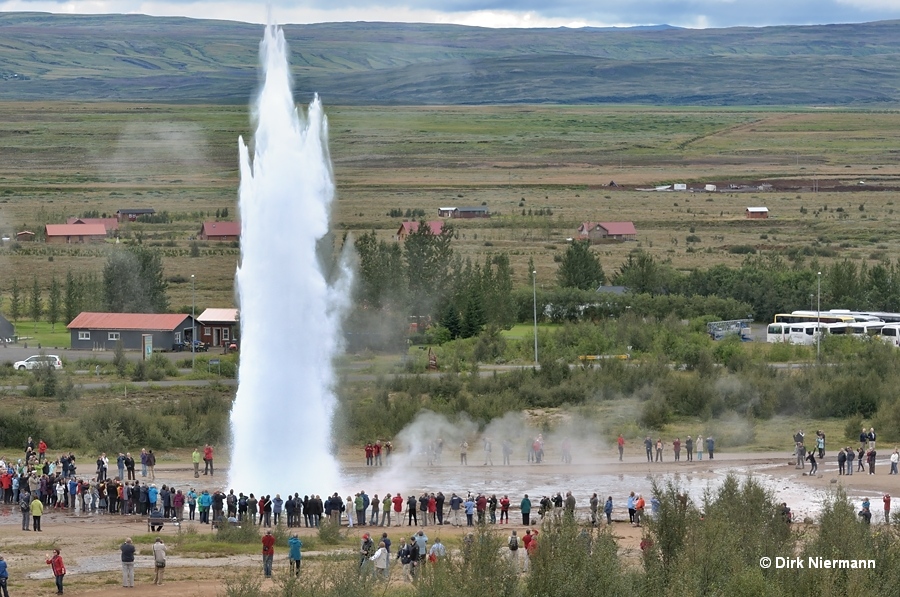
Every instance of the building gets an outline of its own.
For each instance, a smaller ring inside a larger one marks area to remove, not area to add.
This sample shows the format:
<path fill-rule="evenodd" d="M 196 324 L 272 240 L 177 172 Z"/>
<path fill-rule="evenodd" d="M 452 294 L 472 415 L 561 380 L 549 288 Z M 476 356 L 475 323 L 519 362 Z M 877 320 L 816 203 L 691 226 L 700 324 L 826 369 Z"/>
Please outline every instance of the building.
<path fill-rule="evenodd" d="M 419 226 L 419 222 L 415 221 L 407 221 L 402 223 L 397 232 L 397 241 L 403 241 L 410 234 L 418 230 Z M 425 223 L 430 229 L 432 234 L 436 236 L 441 234 L 443 230 L 443 221 L 431 221 Z"/>
<path fill-rule="evenodd" d="M 205 344 L 212 347 L 225 346 L 237 338 L 237 331 L 239 319 L 238 309 L 230 308 L 207 308 L 198 318 L 199 339 Z"/>
<path fill-rule="evenodd" d="M 0 314 L 0 344 L 5 344 L 12 341 L 16 337 L 14 325 Z"/>
<path fill-rule="evenodd" d="M 45 242 L 49 244 L 64 244 L 97 243 L 104 242 L 107 236 L 106 228 L 101 224 L 48 224 L 45 228 Z"/>
<path fill-rule="evenodd" d="M 627 222 L 583 222 L 578 229 L 578 238 L 582 240 L 588 240 L 593 243 L 609 240 L 615 240 L 620 241 L 636 239 L 636 230 L 634 224 L 629 221 Z"/>
<path fill-rule="evenodd" d="M 109 236 L 111 234 L 119 230 L 119 222 L 117 218 L 85 218 L 69 217 L 67 220 L 67 224 L 100 224 L 104 226 Z"/>
<path fill-rule="evenodd" d="M 128 221 L 132 222 L 137 220 L 141 215 L 151 215 L 155 214 L 155 210 L 151 208 L 134 208 L 130 209 L 121 209 L 116 212 L 116 216 L 119 222 L 123 222 Z"/>
<path fill-rule="evenodd" d="M 458 208 L 454 207 L 438 207 L 438 217 L 453 217 L 454 211 Z"/>
<path fill-rule="evenodd" d="M 66 326 L 71 335 L 71 345 L 72 349 L 91 350 L 115 350 L 117 342 L 121 341 L 124 348 L 128 350 L 142 350 L 142 336 L 146 334 L 151 335 L 154 350 L 172 351 L 174 345 L 190 342 L 194 321 L 190 315 L 180 314 L 101 313 L 82 312 Z"/>
<path fill-rule="evenodd" d="M 470 219 L 473 218 L 490 218 L 490 213 L 487 207 L 482 206 L 480 207 L 458 207 L 453 210 L 450 216 L 452 218 Z"/>
<path fill-rule="evenodd" d="M 34 241 L 35 237 L 35 233 L 31 231 L 24 230 L 16 233 L 16 241 L 22 242 L 25 241 Z"/>
<path fill-rule="evenodd" d="M 230 241 L 239 241 L 241 232 L 241 226 L 240 222 L 226 222 L 222 221 L 204 222 L 199 233 L 199 240 Z"/>
<path fill-rule="evenodd" d="M 745 211 L 746 218 L 751 219 L 768 219 L 768 209 L 765 207 L 747 207 Z"/>

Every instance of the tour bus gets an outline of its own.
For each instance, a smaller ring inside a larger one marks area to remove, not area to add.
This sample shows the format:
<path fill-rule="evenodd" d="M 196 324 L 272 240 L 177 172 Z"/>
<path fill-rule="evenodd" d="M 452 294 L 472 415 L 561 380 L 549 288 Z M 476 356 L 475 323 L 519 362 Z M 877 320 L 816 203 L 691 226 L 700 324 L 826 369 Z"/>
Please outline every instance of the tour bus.
<path fill-rule="evenodd" d="M 856 321 L 854 316 L 847 314 L 837 314 L 824 311 L 820 312 L 812 311 L 795 311 L 791 313 L 781 313 L 774 316 L 774 323 L 798 324 L 801 323 L 821 323 L 825 324 L 840 323 L 850 324 Z"/>
<path fill-rule="evenodd" d="M 881 339 L 895 347 L 900 347 L 900 323 L 889 323 L 884 325 L 880 331 L 880 335 Z"/>
<path fill-rule="evenodd" d="M 900 313 L 876 312 L 854 311 L 843 309 L 833 309 L 826 311 L 821 311 L 822 316 L 849 316 L 858 322 L 883 322 L 887 323 L 900 322 Z M 792 314 L 811 316 L 815 316 L 818 312 L 811 310 L 800 310 L 798 311 L 793 311 Z"/>
<path fill-rule="evenodd" d="M 766 339 L 767 343 L 776 343 L 783 342 L 795 344 L 815 344 L 815 331 L 819 324 L 815 322 L 803 322 L 791 324 L 783 323 L 772 323 L 767 326 Z M 836 323 L 824 323 L 823 321 L 822 326 L 824 333 L 833 334 L 842 334 L 846 332 L 848 324 L 844 322 Z"/>
<path fill-rule="evenodd" d="M 886 324 L 882 321 L 870 321 L 866 322 L 859 322 L 847 325 L 845 334 L 846 333 L 850 335 L 866 337 L 879 336 L 883 328 Z"/>
<path fill-rule="evenodd" d="M 786 341 L 792 344 L 803 345 L 816 345 L 817 337 L 821 335 L 833 335 L 846 333 L 847 327 L 846 323 L 821 324 L 813 322 L 814 323 L 800 323 L 787 326 L 788 334 Z M 821 333 L 817 332 L 821 327 Z"/>

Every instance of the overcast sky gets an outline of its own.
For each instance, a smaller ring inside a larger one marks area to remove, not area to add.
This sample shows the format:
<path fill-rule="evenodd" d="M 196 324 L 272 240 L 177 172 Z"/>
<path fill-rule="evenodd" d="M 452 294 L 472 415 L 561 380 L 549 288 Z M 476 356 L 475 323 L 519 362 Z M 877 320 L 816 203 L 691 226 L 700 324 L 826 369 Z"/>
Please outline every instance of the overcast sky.
<path fill-rule="evenodd" d="M 450 23 L 494 27 L 624 26 L 665 24 L 694 28 L 714 27 L 851 23 L 900 18 L 900 0 L 470 0 L 270 0 L 277 23 L 306 23 L 348 21 L 372 21 Z M 255 23 L 266 23 L 265 2 L 250 0 L 131 1 L 127 0 L 75 0 L 64 2 L 41 0 L 0 0 L 0 11 L 34 11 L 75 14 L 131 13 L 159 16 L 180 16 L 234 20 Z"/>

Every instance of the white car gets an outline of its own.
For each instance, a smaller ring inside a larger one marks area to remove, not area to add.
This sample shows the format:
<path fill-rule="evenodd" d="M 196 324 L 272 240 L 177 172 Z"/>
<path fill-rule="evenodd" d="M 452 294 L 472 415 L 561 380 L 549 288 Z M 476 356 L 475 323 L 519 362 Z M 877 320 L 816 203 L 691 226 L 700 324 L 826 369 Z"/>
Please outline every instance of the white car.
<path fill-rule="evenodd" d="M 39 367 L 52 367 L 55 369 L 62 369 L 63 365 L 58 355 L 36 355 L 14 363 L 14 368 L 20 370 L 32 370 Z"/>

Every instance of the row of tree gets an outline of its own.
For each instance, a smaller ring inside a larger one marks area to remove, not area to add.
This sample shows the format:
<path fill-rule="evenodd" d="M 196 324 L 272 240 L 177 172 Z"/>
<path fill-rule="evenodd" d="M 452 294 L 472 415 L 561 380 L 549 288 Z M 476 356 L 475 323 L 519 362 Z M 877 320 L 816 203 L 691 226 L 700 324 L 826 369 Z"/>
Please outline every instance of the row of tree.
<path fill-rule="evenodd" d="M 168 311 L 167 284 L 163 276 L 162 261 L 159 252 L 139 245 L 135 245 L 109 254 L 101 278 L 91 273 L 76 275 L 70 269 L 63 284 L 53 275 L 44 298 L 44 291 L 35 275 L 29 288 L 24 288 L 16 277 L 11 280 L 6 313 L 14 323 L 26 317 L 36 323 L 43 320 L 51 324 L 51 328 L 54 332 L 56 323 L 68 323 L 83 311 L 162 313 Z"/>

